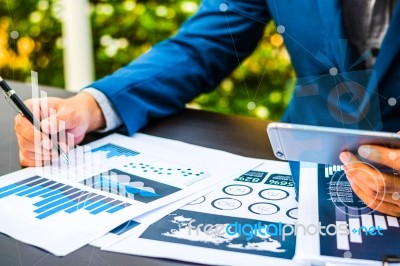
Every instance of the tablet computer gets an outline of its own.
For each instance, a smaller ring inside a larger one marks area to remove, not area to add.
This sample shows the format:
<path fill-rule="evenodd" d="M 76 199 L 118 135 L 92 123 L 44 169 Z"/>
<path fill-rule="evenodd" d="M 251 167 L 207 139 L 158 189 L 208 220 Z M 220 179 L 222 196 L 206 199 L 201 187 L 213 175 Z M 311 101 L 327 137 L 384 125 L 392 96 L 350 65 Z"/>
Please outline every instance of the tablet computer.
<path fill-rule="evenodd" d="M 301 125 L 297 124 L 279 123 L 274 122 L 267 125 L 267 133 L 274 153 L 277 158 L 283 160 L 302 161 L 319 163 L 340 165 L 339 154 L 343 151 L 350 151 L 357 155 L 357 150 L 360 145 L 367 144 L 379 145 L 391 148 L 400 148 L 400 135 L 395 133 L 348 129 L 328 127 Z"/>

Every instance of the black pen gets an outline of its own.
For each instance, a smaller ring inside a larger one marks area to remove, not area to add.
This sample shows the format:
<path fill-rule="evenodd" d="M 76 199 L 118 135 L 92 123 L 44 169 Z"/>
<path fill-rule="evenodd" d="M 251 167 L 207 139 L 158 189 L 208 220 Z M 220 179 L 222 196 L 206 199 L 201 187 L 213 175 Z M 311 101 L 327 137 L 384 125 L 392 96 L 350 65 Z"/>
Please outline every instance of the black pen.
<path fill-rule="evenodd" d="M 25 117 L 41 132 L 43 132 L 39 121 L 34 117 L 32 113 L 18 96 L 16 93 L 0 75 L 0 86 L 2 89 L 6 99 L 14 108 L 15 110 Z M 61 155 L 68 163 L 69 161 L 68 155 L 62 150 L 62 149 L 54 138 L 51 138 L 54 147 L 56 147 L 58 152 L 58 155 Z"/>

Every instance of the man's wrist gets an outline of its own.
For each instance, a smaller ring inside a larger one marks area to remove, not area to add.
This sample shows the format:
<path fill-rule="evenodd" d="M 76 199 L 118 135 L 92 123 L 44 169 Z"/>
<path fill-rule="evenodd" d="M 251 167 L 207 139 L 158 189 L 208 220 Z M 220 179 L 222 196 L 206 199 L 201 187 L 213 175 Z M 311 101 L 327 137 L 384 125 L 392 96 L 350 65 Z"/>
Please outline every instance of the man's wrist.
<path fill-rule="evenodd" d="M 81 103 L 87 108 L 87 112 L 89 115 L 89 126 L 87 132 L 90 132 L 98 130 L 105 128 L 106 124 L 105 118 L 103 113 L 95 98 L 90 94 L 83 91 L 79 93 L 74 97 L 79 97 L 79 100 L 83 102 Z"/>
<path fill-rule="evenodd" d="M 102 128 L 95 131 L 102 132 L 106 132 L 114 129 L 122 125 L 123 123 L 119 115 L 111 102 L 104 93 L 97 89 L 92 87 L 87 87 L 81 91 L 90 94 L 96 101 L 101 110 L 105 120 L 105 127 Z"/>

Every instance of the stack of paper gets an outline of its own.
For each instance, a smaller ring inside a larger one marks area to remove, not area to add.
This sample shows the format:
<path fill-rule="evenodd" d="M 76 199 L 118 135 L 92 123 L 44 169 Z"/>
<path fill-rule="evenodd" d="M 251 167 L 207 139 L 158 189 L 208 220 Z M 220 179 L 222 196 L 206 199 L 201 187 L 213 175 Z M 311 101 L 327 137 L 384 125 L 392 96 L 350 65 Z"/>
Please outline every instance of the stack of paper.
<path fill-rule="evenodd" d="M 300 261 L 307 264 L 315 264 L 327 262 L 332 263 L 342 263 L 348 265 L 382 265 L 382 260 L 389 255 L 400 255 L 400 248 L 399 244 L 400 236 L 399 218 L 380 213 L 369 208 L 354 194 L 343 170 L 340 166 L 310 164 L 302 163 L 301 168 L 299 214 L 298 223 L 303 225 L 309 231 L 305 233 L 302 231 L 298 233 L 298 244 L 296 250 L 296 258 Z"/>
<path fill-rule="evenodd" d="M 70 153 L 70 164 L 55 160 L 51 166 L 40 168 L 28 168 L 0 178 L 0 211 L 2 215 L 0 231 L 19 240 L 39 247 L 59 256 L 63 256 L 89 243 L 108 251 L 208 264 L 241 265 L 283 265 L 312 264 L 338 265 L 342 264 L 381 265 L 381 259 L 387 254 L 398 254 L 398 241 L 400 237 L 399 219 L 376 212 L 366 207 L 353 193 L 341 166 L 330 166 L 311 164 L 302 164 L 300 175 L 300 204 L 296 202 L 294 187 L 288 163 L 247 158 L 224 152 L 142 134 L 137 134 L 132 138 L 114 134 L 83 147 L 79 147 Z M 370 228 L 379 230 L 373 234 Z"/>
<path fill-rule="evenodd" d="M 121 235 L 124 239 L 111 246 L 104 248 L 105 250 L 130 254 L 167 258 L 207 264 L 242 265 L 260 265 L 268 263 L 272 265 L 294 265 L 292 259 L 295 253 L 296 238 L 294 234 L 290 234 L 283 236 L 280 232 L 286 228 L 293 227 L 297 217 L 297 203 L 295 199 L 295 192 L 287 163 L 279 162 L 264 161 L 262 165 L 218 186 L 214 191 L 201 197 L 179 209 L 172 211 L 152 224 L 145 222 L 135 227 L 132 233 L 128 231 Z"/>
<path fill-rule="evenodd" d="M 259 164 L 259 161 L 223 152 L 167 140 L 154 137 L 138 135 L 132 138 L 114 134 L 70 153 L 70 163 L 55 162 L 51 167 L 39 168 L 29 168 L 4 176 L 0 180 L 0 209 L 2 220 L 0 224 L 0 231 L 19 240 L 39 247 L 59 256 L 63 256 L 97 239 L 123 223 L 140 215 L 177 201 L 182 200 L 209 187 L 246 171 Z M 183 201 L 180 206 L 188 202 Z"/>

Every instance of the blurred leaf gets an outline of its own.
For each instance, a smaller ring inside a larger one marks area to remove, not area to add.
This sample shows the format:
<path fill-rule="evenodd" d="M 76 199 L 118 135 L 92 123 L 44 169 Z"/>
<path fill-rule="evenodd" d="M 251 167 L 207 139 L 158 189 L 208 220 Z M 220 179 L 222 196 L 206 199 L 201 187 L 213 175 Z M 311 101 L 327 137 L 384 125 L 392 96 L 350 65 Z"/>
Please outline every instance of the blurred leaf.
<path fill-rule="evenodd" d="M 174 34 L 178 29 L 180 24 L 197 9 L 199 4 L 199 0 L 128 0 L 120 1 L 90 0 L 92 14 L 91 18 L 96 67 L 96 78 L 100 78 L 127 64 L 150 48 L 156 43 Z M 0 0 L 0 74 L 6 78 L 23 81 L 29 81 L 31 70 L 39 71 L 39 83 L 60 87 L 64 87 L 62 42 L 60 16 L 61 9 L 59 0 L 24 0 L 22 6 L 20 1 L 14 0 Z M 190 105 L 199 108 L 219 112 L 253 116 L 265 119 L 279 119 L 290 99 L 294 85 L 295 74 L 290 63 L 290 59 L 284 46 L 282 38 L 276 31 L 275 25 L 271 22 L 267 26 L 263 37 L 258 48 L 243 64 L 228 77 L 213 92 L 199 96 Z"/>

